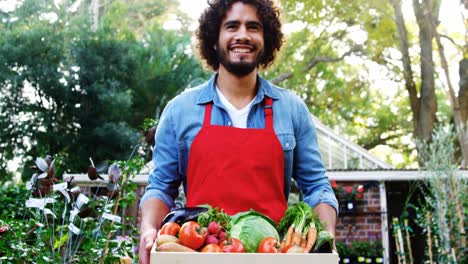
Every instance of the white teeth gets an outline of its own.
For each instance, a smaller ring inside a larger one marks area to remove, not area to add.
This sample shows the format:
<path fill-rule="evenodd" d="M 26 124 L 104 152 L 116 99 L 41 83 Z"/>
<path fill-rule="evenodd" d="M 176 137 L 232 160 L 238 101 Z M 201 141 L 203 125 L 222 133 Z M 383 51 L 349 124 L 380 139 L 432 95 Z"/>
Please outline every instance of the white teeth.
<path fill-rule="evenodd" d="M 250 49 L 244 48 L 237 48 L 233 49 L 233 52 L 238 53 L 246 53 L 250 52 Z"/>

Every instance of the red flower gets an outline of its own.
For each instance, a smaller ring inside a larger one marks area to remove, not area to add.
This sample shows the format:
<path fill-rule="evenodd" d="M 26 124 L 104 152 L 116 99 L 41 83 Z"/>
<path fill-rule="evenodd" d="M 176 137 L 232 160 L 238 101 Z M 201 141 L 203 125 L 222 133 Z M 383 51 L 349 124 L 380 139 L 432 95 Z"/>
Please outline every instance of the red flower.
<path fill-rule="evenodd" d="M 345 192 L 349 194 L 351 194 L 353 190 L 354 189 L 350 186 L 348 186 L 347 188 L 346 186 Z"/>
<path fill-rule="evenodd" d="M 334 190 L 335 189 L 337 188 L 337 184 L 335 180 L 332 180 L 331 182 L 331 186 Z"/>
<path fill-rule="evenodd" d="M 359 193 L 363 193 L 364 191 L 364 186 L 363 185 L 359 185 L 357 188 L 357 192 Z"/>
<path fill-rule="evenodd" d="M 357 193 L 356 196 L 357 199 L 362 199 L 363 197 L 363 193 Z"/>

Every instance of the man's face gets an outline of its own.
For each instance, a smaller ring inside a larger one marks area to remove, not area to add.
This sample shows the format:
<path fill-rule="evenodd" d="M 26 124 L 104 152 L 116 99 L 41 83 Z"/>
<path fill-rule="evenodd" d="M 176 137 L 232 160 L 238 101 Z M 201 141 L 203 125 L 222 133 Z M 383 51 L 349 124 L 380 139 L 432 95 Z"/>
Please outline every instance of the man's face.
<path fill-rule="evenodd" d="M 236 2 L 231 7 L 222 21 L 220 31 L 218 42 L 215 47 L 221 66 L 225 68 L 230 72 L 235 75 L 242 77 L 252 72 L 258 65 L 264 51 L 264 46 L 263 27 L 258 16 L 256 7 L 240 2 Z"/>

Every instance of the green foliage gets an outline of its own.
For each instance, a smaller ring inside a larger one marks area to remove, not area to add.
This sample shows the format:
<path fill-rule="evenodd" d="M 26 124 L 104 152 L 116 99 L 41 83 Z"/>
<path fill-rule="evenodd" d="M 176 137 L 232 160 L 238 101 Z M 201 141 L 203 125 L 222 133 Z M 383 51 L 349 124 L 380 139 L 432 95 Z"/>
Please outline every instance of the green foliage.
<path fill-rule="evenodd" d="M 27 196 L 28 192 L 25 187 L 26 186 L 16 186 L 0 187 L 0 197 L 2 198 L 2 202 L 0 205 L 0 219 L 23 219 L 25 214 L 25 210 L 24 206 Z"/>
<path fill-rule="evenodd" d="M 285 23 L 294 23 L 296 29 L 287 35 L 287 40 L 280 57 L 272 69 L 265 73 L 267 78 L 274 78 L 290 72 L 293 76 L 283 81 L 279 85 L 295 91 L 306 102 L 311 112 L 325 124 L 340 132 L 367 149 L 372 149 L 380 145 L 387 145 L 395 152 L 408 157 L 414 149 L 401 137 L 412 133 L 412 121 L 406 117 L 411 114 L 405 91 L 389 92 L 389 84 L 370 79 L 371 73 L 377 70 L 388 79 L 397 80 L 399 67 L 392 62 L 391 55 L 398 43 L 394 36 L 396 32 L 392 9 L 387 0 L 355 1 L 281 1 Z"/>
<path fill-rule="evenodd" d="M 119 160 L 127 157 L 135 146 L 143 142 L 139 139 L 139 126 L 145 118 L 156 118 L 169 99 L 187 87 L 201 82 L 207 76 L 189 48 L 190 39 L 187 33 L 162 30 L 159 18 L 166 16 L 166 12 L 174 7 L 176 2 L 167 3 L 159 0 L 133 1 L 112 1 L 104 3 L 100 11 L 99 26 L 95 32 L 90 27 L 88 2 L 83 2 L 76 13 L 67 11 L 71 4 L 67 2 L 56 5 L 50 0 L 26 1 L 15 10 L 4 16 L 10 18 L 0 22 L 0 100 L 0 182 L 10 179 L 12 173 L 7 170 L 7 161 L 19 156 L 24 164 L 32 164 L 33 157 L 53 153 L 60 154 L 69 171 L 80 172 L 87 168 L 90 153 L 98 165 L 107 160 Z M 23 180 L 31 174 L 30 166 L 23 166 Z"/>
<path fill-rule="evenodd" d="M 166 103 L 176 95 L 188 87 L 192 87 L 206 81 L 208 75 L 194 57 L 190 42 L 190 35 L 163 30 L 160 25 L 155 24 L 147 34 L 142 39 L 143 45 L 135 50 L 135 55 L 138 61 L 145 62 L 136 74 L 137 82 L 133 90 L 135 99 L 134 104 L 135 109 L 133 114 L 135 118 L 133 124 L 140 124 L 144 118 L 151 117 L 158 117 Z"/>
<path fill-rule="evenodd" d="M 65 188 L 65 192 L 72 198 L 69 202 L 63 194 L 51 190 L 43 196 L 37 197 L 33 196 L 36 187 L 34 183 L 31 191 L 26 190 L 23 186 L 0 189 L 0 194 L 5 202 L 0 205 L 0 237 L 0 260 L 18 263 L 47 262 L 62 263 L 89 263 L 90 259 L 96 262 L 111 263 L 119 262 L 120 258 L 125 256 L 135 259 L 134 248 L 138 239 L 128 234 L 137 234 L 136 225 L 136 220 L 126 216 L 124 210 L 135 203 L 136 199 L 135 195 L 136 185 L 132 180 L 143 167 L 146 162 L 140 157 L 135 157 L 125 161 L 116 162 L 121 170 L 121 176 L 115 184 L 117 193 L 115 197 L 93 193 L 78 193 L 70 187 Z M 27 208 L 25 204 L 26 198 L 31 195 L 29 200 L 43 201 L 54 199 L 42 208 L 38 207 Z M 120 221 L 113 221 L 104 216 L 105 213 L 120 217 Z M 84 194 L 90 201 L 80 206 L 78 202 Z M 72 225 L 79 229 L 75 234 L 69 229 Z M 73 217 L 75 209 L 78 214 Z"/>
<path fill-rule="evenodd" d="M 413 235 L 412 229 L 404 223 L 406 219 L 413 221 L 422 229 L 425 235 L 426 247 L 425 260 L 440 263 L 465 263 L 468 259 L 466 252 L 466 226 L 468 199 L 467 179 L 463 177 L 457 167 L 458 162 L 455 156 L 457 149 L 455 144 L 456 136 L 453 126 L 438 126 L 432 134 L 432 141 L 428 143 L 418 143 L 418 149 L 424 171 L 424 180 L 417 186 L 423 194 L 419 198 L 418 204 L 409 204 L 401 216 L 397 228 L 401 229 L 403 234 L 407 231 Z M 409 218 L 409 210 L 414 211 L 415 218 Z M 409 257 L 403 252 L 399 252 L 400 256 L 405 258 Z M 403 240 L 404 247 L 408 248 L 405 238 Z M 409 195 L 414 194 L 411 190 Z"/>
<path fill-rule="evenodd" d="M 423 168 L 427 170 L 425 184 L 423 189 L 425 202 L 425 206 L 421 207 L 419 213 L 419 224 L 426 230 L 432 230 L 432 237 L 427 241 L 432 241 L 432 252 L 427 251 L 436 262 L 452 263 L 456 263 L 451 251 L 454 249 L 457 263 L 465 263 L 468 259 L 466 252 L 466 237 L 465 232 L 466 226 L 468 199 L 468 190 L 467 179 L 461 176 L 456 166 L 457 162 L 455 158 L 456 149 L 455 144 L 456 135 L 452 126 L 440 126 L 434 130 L 432 137 L 432 142 L 418 144 L 418 149 L 423 162 Z"/>

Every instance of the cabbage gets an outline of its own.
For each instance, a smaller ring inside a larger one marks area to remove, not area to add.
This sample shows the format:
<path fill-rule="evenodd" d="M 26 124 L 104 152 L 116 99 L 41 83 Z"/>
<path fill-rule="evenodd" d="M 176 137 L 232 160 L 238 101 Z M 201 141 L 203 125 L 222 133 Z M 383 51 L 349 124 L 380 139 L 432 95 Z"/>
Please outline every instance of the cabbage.
<path fill-rule="evenodd" d="M 246 212 L 241 212 L 231 217 L 231 223 L 230 236 L 236 238 L 240 240 L 244 246 L 246 252 L 257 252 L 258 246 L 262 240 L 266 237 L 271 237 L 275 238 L 279 241 L 279 235 L 275 227 L 275 223 L 269 218 L 253 210 Z"/>

